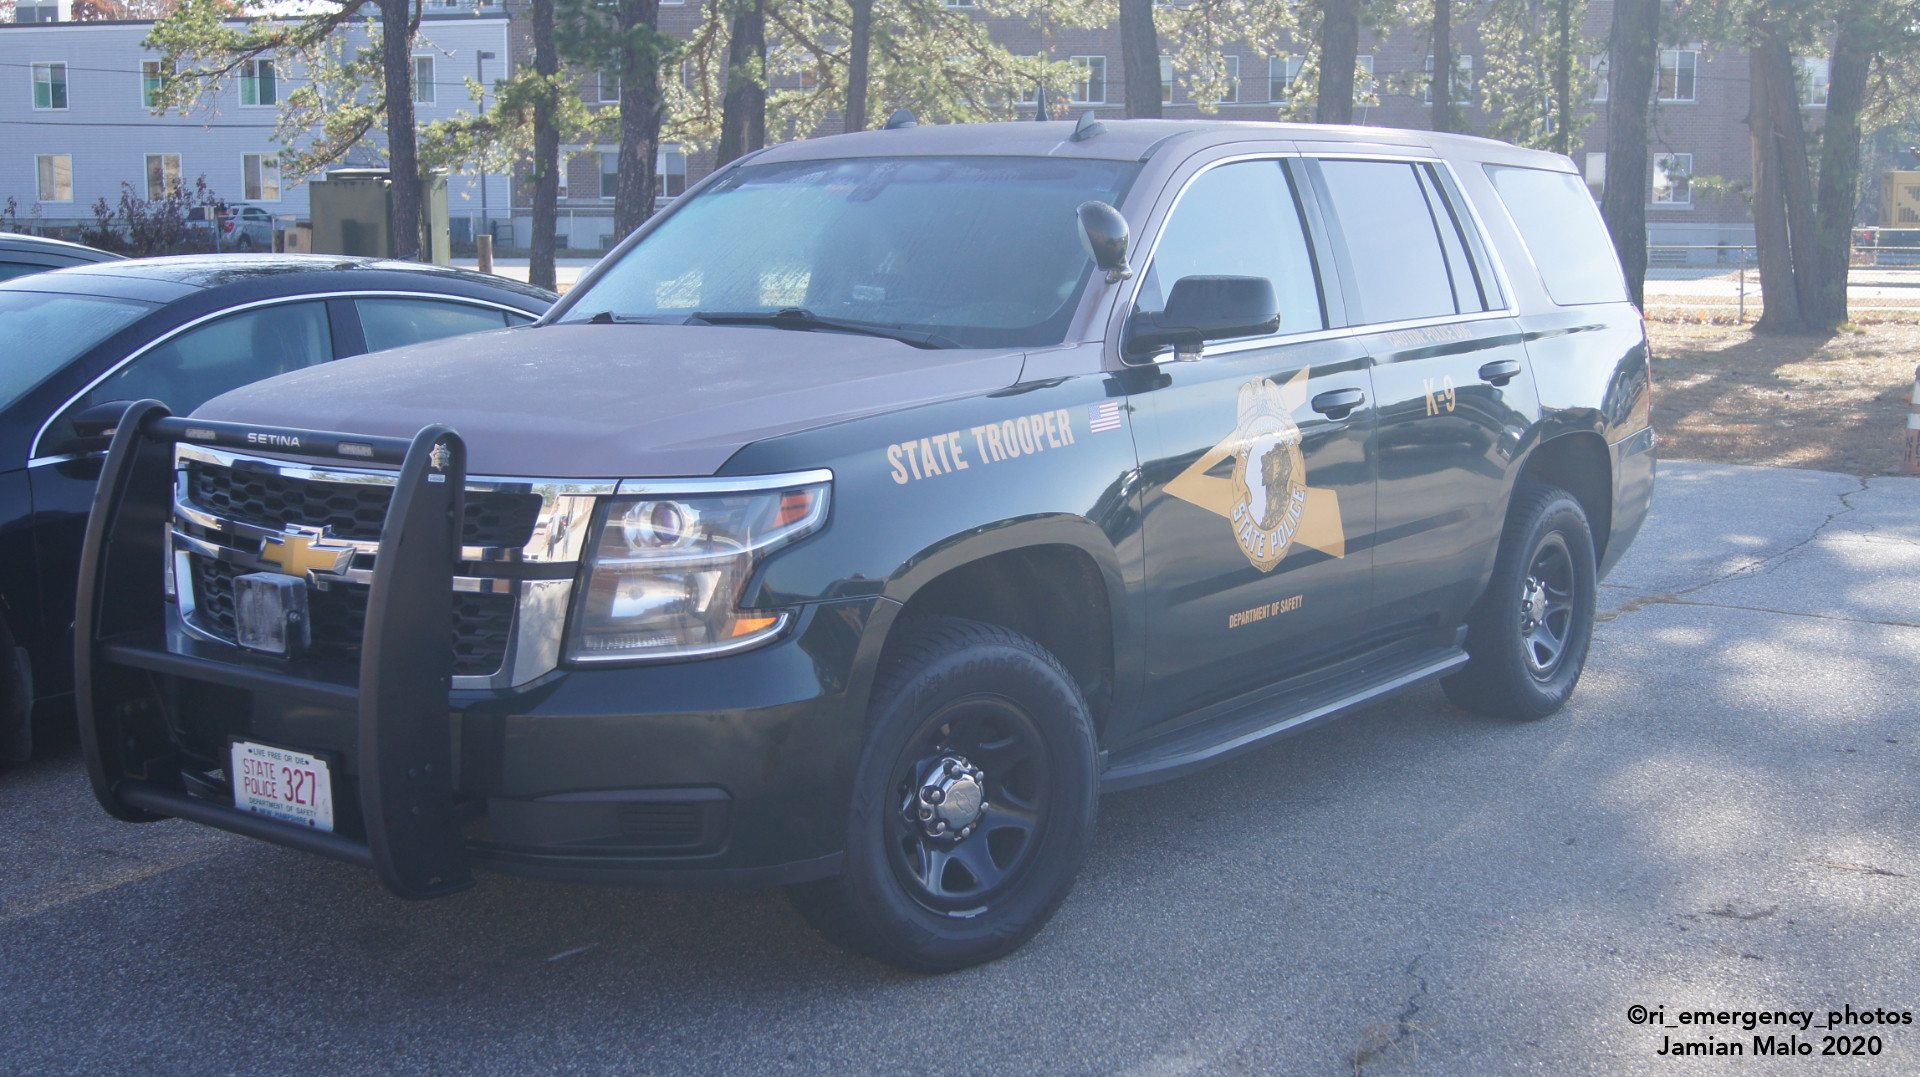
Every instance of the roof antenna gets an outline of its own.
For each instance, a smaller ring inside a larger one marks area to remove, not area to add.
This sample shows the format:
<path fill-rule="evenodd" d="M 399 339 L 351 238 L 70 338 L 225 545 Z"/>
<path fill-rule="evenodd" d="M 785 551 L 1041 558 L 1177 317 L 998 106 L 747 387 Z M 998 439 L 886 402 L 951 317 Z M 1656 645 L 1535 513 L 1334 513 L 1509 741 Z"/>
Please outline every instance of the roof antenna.
<path fill-rule="evenodd" d="M 1036 105 L 1033 120 L 1043 122 L 1050 120 L 1050 104 L 1046 87 L 1043 82 L 1036 81 Z"/>
<path fill-rule="evenodd" d="M 1070 141 L 1079 142 L 1090 139 L 1104 132 L 1105 128 L 1104 124 L 1098 120 L 1093 110 L 1088 110 L 1082 115 L 1070 137 Z"/>
<path fill-rule="evenodd" d="M 918 126 L 917 119 L 910 109 L 902 108 L 893 113 L 889 118 L 883 129 L 887 130 L 909 128 Z"/>

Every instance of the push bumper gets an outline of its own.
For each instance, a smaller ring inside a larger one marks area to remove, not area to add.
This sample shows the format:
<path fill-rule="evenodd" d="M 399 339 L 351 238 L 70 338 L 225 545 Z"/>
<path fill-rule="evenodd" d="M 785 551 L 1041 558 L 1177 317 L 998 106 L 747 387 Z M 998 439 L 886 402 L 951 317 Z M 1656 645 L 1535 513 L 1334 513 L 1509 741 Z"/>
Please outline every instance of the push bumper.
<path fill-rule="evenodd" d="M 161 569 L 174 441 L 244 446 L 257 429 L 171 418 L 158 404 L 143 401 L 122 420 L 102 475 L 83 554 L 76 647 L 82 739 L 96 796 L 111 815 L 130 821 L 177 817 L 374 868 L 395 894 L 433 897 L 469 886 L 473 867 L 553 879 L 651 886 L 740 886 L 797 882 L 838 872 L 848 790 L 859 738 L 850 680 L 868 620 L 885 602 L 871 598 L 804 607 L 786 638 L 752 652 L 690 663 L 558 671 L 511 691 L 451 691 L 451 653 L 445 644 L 464 470 L 458 435 L 435 427 L 406 442 L 297 431 L 301 454 L 330 459 L 344 441 L 354 462 L 400 463 L 400 479 L 382 533 L 359 668 L 272 658 L 187 634 L 164 593 Z M 314 753 L 330 761 L 336 818 L 331 834 L 236 809 L 223 767 L 225 746 L 235 737 Z"/>

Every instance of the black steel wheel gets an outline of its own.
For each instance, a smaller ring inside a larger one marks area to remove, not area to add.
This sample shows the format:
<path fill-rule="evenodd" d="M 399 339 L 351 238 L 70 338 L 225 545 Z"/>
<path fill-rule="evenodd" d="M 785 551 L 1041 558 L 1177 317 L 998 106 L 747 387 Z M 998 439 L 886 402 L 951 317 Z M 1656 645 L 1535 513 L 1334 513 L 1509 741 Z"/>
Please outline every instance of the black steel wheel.
<path fill-rule="evenodd" d="M 1492 578 L 1469 618 L 1468 665 L 1441 682 L 1452 702 L 1482 713 L 1514 719 L 1538 719 L 1556 712 L 1571 695 L 1583 669 L 1592 630 L 1597 588 L 1597 570 L 1591 527 L 1578 500 L 1558 487 L 1530 484 L 1516 489 Z"/>
<path fill-rule="evenodd" d="M 1011 953 L 1044 926 L 1071 887 L 1087 846 L 1097 809 L 1096 747 L 1086 704 L 1075 683 L 1054 657 L 1031 640 L 1000 627 L 948 618 L 929 618 L 897 630 L 905 634 L 876 683 L 867 742 L 856 774 L 843 875 L 789 888 L 797 907 L 826 938 L 849 949 L 912 971 L 940 972 L 976 965 Z"/>

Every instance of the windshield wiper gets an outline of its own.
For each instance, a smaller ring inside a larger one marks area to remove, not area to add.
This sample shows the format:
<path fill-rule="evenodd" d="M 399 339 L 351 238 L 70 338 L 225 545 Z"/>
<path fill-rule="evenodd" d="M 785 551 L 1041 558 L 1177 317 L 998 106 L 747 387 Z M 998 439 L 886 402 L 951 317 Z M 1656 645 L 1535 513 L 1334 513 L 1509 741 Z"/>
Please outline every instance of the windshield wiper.
<path fill-rule="evenodd" d="M 826 329 L 893 339 L 919 348 L 935 349 L 960 347 L 957 342 L 934 333 L 851 320 L 823 317 L 803 308 L 792 307 L 774 311 L 699 311 L 688 317 L 688 324 L 701 323 L 715 325 L 760 325 L 783 329 L 804 330 Z"/>

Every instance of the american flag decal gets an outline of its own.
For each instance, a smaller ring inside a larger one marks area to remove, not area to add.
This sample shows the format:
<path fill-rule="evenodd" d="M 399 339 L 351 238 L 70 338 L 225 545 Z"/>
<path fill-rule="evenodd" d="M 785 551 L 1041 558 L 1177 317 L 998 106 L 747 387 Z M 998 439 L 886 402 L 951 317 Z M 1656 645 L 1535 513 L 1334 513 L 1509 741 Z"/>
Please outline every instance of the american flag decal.
<path fill-rule="evenodd" d="M 1117 430 L 1121 428 L 1120 404 L 1117 400 L 1089 405 L 1088 412 L 1090 432 L 1097 433 Z"/>

